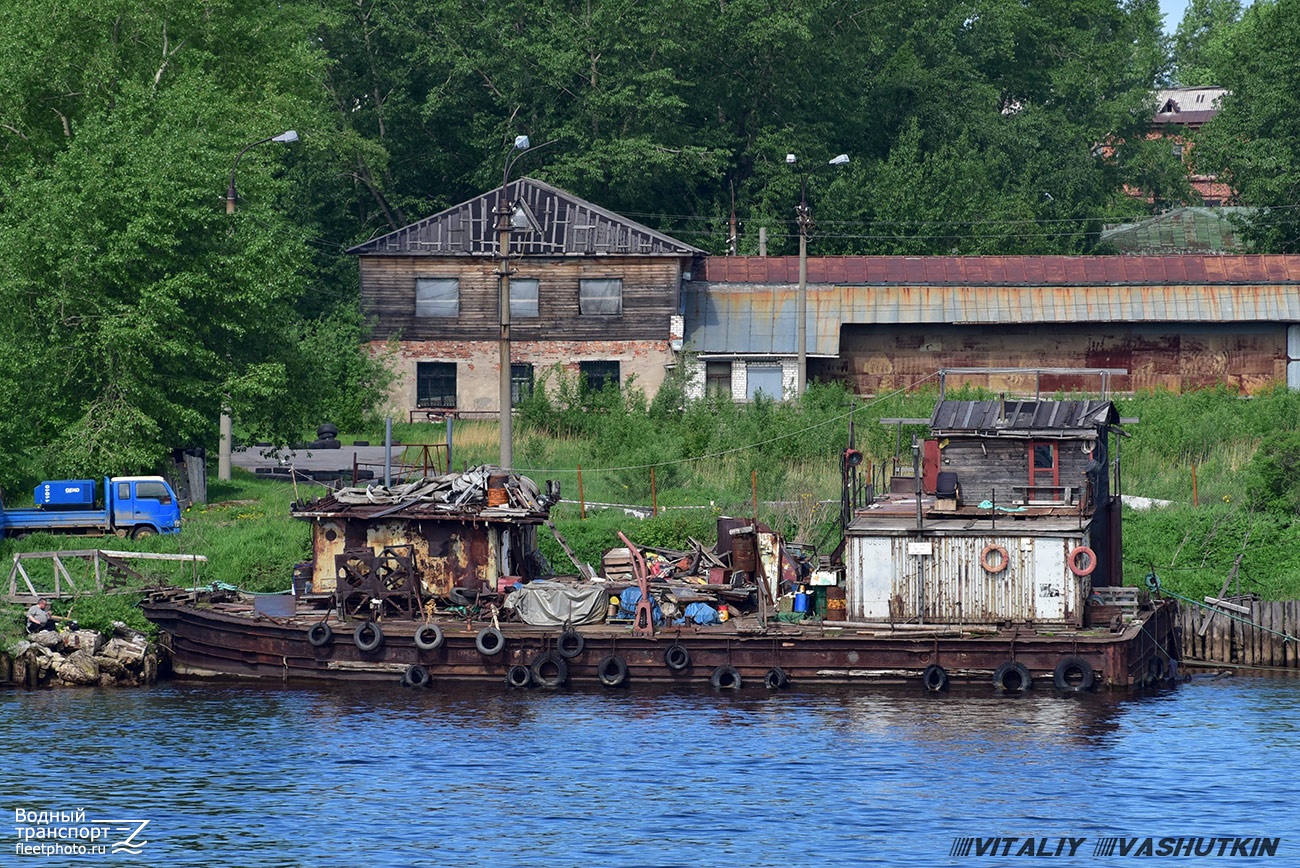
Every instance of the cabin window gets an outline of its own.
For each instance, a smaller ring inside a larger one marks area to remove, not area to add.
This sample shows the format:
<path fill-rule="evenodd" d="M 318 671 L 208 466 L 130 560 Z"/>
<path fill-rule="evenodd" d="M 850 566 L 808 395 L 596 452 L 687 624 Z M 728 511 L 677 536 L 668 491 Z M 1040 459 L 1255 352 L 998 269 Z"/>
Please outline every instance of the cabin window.
<path fill-rule="evenodd" d="M 511 400 L 512 406 L 516 406 L 524 399 L 531 395 L 534 383 L 534 366 L 529 363 L 511 363 Z"/>
<path fill-rule="evenodd" d="M 620 383 L 620 363 L 616 361 L 585 361 L 579 363 L 580 377 L 585 389 L 589 391 L 601 391 L 610 383 L 617 389 Z"/>
<path fill-rule="evenodd" d="M 455 278 L 418 278 L 416 282 L 415 305 L 415 316 L 420 317 L 459 317 L 459 280 Z"/>
<path fill-rule="evenodd" d="M 622 279 L 581 279 L 579 289 L 579 304 L 580 314 L 586 316 L 617 315 L 622 314 Z"/>
<path fill-rule="evenodd" d="M 747 369 L 746 400 L 753 401 L 761 394 L 771 399 L 779 400 L 783 399 L 782 370 L 781 365 L 749 363 Z"/>
<path fill-rule="evenodd" d="M 153 499 L 165 504 L 171 503 L 171 498 L 165 485 L 160 482 L 143 481 L 136 484 L 136 493 L 138 499 Z"/>
<path fill-rule="evenodd" d="M 732 362 L 724 361 L 710 361 L 705 363 L 705 391 L 707 396 L 719 396 L 730 398 L 732 394 L 731 386 L 732 370 Z"/>
<path fill-rule="evenodd" d="M 117 486 L 117 499 L 121 501 L 129 500 L 131 496 L 129 483 L 119 483 Z"/>
<path fill-rule="evenodd" d="M 1061 500 L 1061 491 L 1059 487 L 1059 443 L 1055 441 L 1030 441 L 1030 453 L 1029 484 L 1028 500 Z"/>
<path fill-rule="evenodd" d="M 417 408 L 456 408 L 456 364 L 447 362 L 418 362 L 416 371 L 417 387 Z"/>
<path fill-rule="evenodd" d="M 510 310 L 511 318 L 534 318 L 539 316 L 539 305 L 538 298 L 539 280 L 532 278 L 511 278 L 509 287 L 510 299 Z"/>

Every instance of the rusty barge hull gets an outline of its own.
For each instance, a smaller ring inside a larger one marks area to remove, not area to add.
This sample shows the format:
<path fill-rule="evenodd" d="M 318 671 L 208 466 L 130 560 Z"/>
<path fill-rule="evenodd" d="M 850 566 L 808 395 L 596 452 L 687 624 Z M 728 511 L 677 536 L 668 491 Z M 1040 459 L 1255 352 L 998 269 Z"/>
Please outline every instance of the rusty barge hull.
<path fill-rule="evenodd" d="M 1069 657 L 1091 666 L 1097 689 L 1139 687 L 1174 677 L 1177 650 L 1174 603 L 1157 602 L 1117 632 L 1105 629 L 1037 631 L 1027 626 L 981 631 L 822 622 L 771 625 L 763 630 L 734 622 L 708 627 L 666 627 L 652 637 L 634 636 L 627 626 L 602 624 L 576 628 L 582 646 L 578 654 L 560 654 L 562 630 L 502 623 L 503 646 L 496 654 L 483 654 L 477 640 L 484 623 L 440 622 L 444 639 L 433 651 L 416 647 L 416 630 L 422 622 L 398 620 L 381 621 L 382 642 L 371 651 L 359 649 L 353 630 L 361 622 L 333 623 L 331 641 L 317 647 L 309 641 L 308 631 L 321 618 L 304 613 L 289 619 L 253 618 L 247 606 L 198 606 L 182 601 L 145 602 L 144 614 L 164 632 L 176 677 L 231 676 L 307 682 L 362 681 L 398 684 L 411 667 L 420 667 L 431 686 L 448 683 L 507 684 L 512 668 L 523 667 L 558 678 L 563 684 L 600 686 L 608 658 L 615 657 L 627 668 L 620 687 L 653 684 L 714 686 L 720 668 L 731 667 L 743 688 L 763 688 L 774 669 L 780 669 L 791 686 L 923 682 L 927 668 L 938 665 L 953 684 L 992 685 L 993 673 L 1005 664 L 1023 665 L 1035 686 L 1052 689 L 1057 668 Z M 685 650 L 686 665 L 671 669 L 666 659 L 673 645 Z M 564 660 L 562 678 L 556 660 Z"/>

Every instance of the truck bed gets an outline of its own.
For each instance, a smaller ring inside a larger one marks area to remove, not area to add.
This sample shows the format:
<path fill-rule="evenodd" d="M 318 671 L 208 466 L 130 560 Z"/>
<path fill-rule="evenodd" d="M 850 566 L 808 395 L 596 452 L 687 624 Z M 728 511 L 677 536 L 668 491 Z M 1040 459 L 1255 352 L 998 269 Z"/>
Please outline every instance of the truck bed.
<path fill-rule="evenodd" d="M 63 533 L 104 534 L 112 531 L 106 510 L 43 510 L 42 509 L 9 509 L 0 514 L 0 523 L 6 535 L 51 531 Z"/>

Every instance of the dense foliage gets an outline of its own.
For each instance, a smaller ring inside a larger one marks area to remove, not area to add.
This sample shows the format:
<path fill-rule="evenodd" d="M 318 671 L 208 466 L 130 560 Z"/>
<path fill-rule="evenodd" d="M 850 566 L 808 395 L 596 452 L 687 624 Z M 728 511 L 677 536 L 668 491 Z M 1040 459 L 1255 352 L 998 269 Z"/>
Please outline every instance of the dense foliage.
<path fill-rule="evenodd" d="M 1300 252 L 1300 214 L 1297 210 L 1297 194 L 1300 190 L 1300 57 L 1294 47 L 1300 43 L 1300 0 L 1256 0 L 1236 23 L 1213 42 L 1207 59 L 1216 82 L 1231 92 L 1222 101 L 1222 112 L 1203 129 L 1193 155 L 1198 171 L 1215 173 L 1239 194 L 1240 204 L 1258 207 L 1258 215 L 1247 223 L 1246 236 L 1259 252 Z"/>
<path fill-rule="evenodd" d="M 326 418 L 346 428 L 360 425 L 384 390 L 383 370 L 362 353 L 352 244 L 411 222 L 500 184 L 508 142 L 520 132 L 545 145 L 523 155 L 518 168 L 717 253 L 730 249 L 730 212 L 739 215 L 738 251 L 754 252 L 760 226 L 769 229 L 770 253 L 791 253 L 793 207 L 805 187 L 817 219 L 813 253 L 1095 253 L 1101 223 L 1150 208 L 1123 190 L 1150 190 L 1156 207 L 1190 196 L 1176 159 L 1144 137 L 1153 87 L 1167 79 L 1171 63 L 1156 0 L 1001 0 L 864 5 L 854 0 L 667 0 L 655 3 L 422 0 L 232 0 L 186 5 L 145 0 L 73 1 L 0 7 L 0 354 L 0 484 L 44 475 L 151 469 L 171 447 L 215 446 L 219 411 L 228 406 L 246 437 L 291 442 Z M 1234 91 L 1219 135 L 1197 151 L 1274 220 L 1254 235 L 1260 250 L 1293 249 L 1295 235 L 1278 219 L 1296 197 L 1296 29 L 1300 0 L 1258 0 L 1241 19 L 1228 0 L 1197 0 L 1179 37 L 1180 69 L 1210 69 Z M 225 214 L 223 190 L 233 177 L 238 194 L 236 214 Z M 301 140 L 288 146 L 265 140 L 290 128 Z M 824 161 L 843 151 L 850 165 L 831 171 Z"/>

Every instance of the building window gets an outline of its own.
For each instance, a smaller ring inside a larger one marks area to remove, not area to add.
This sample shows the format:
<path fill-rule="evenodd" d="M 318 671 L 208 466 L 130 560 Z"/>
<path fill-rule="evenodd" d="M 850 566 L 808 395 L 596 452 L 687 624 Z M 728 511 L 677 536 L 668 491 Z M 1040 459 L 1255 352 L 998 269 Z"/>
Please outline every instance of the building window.
<path fill-rule="evenodd" d="M 510 299 L 510 310 L 511 318 L 534 318 L 539 316 L 538 293 L 539 283 L 537 279 L 527 278 L 512 278 L 509 285 Z"/>
<path fill-rule="evenodd" d="M 415 315 L 419 317 L 459 317 L 459 280 L 455 278 L 416 278 Z"/>
<path fill-rule="evenodd" d="M 601 391 L 610 383 L 616 388 L 620 385 L 620 363 L 616 361 L 585 361 L 579 363 L 580 375 L 584 388 L 589 391 Z"/>
<path fill-rule="evenodd" d="M 707 361 L 705 365 L 705 393 L 709 396 L 719 396 L 730 398 L 732 394 L 731 388 L 732 366 L 731 362 L 723 361 Z"/>
<path fill-rule="evenodd" d="M 770 399 L 783 400 L 782 371 L 781 365 L 750 363 L 747 368 L 746 400 L 753 401 L 761 394 Z"/>
<path fill-rule="evenodd" d="M 532 393 L 534 382 L 534 365 L 527 363 L 511 363 L 511 406 L 516 406 Z"/>
<path fill-rule="evenodd" d="M 417 367 L 417 408 L 456 408 L 456 364 L 448 362 L 418 362 Z"/>
<path fill-rule="evenodd" d="M 622 311 L 622 279 L 582 279 L 580 282 L 579 299 L 580 314 L 585 316 L 608 315 L 620 315 Z"/>

